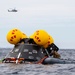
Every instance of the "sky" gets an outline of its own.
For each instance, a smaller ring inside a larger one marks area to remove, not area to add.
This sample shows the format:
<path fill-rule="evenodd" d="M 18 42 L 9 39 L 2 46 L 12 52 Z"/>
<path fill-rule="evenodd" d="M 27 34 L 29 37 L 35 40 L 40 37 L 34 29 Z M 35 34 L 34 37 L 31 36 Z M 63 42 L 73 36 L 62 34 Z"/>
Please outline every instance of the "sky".
<path fill-rule="evenodd" d="M 6 38 L 6 36 L 9 30 L 11 30 L 13 28 L 17 28 L 21 30 L 23 32 L 29 36 L 35 32 L 36 30 L 43 29 L 47 31 L 54 39 L 54 43 L 61 49 L 62 48 L 67 49 L 71 48 L 69 49 L 75 49 L 75 0 L 0 0 L 0 48 L 7 47 L 11 47 L 15 46 L 9 43 L 8 42 Z M 14 9 L 14 8 L 18 10 L 18 12 L 8 12 L 8 9 Z"/>

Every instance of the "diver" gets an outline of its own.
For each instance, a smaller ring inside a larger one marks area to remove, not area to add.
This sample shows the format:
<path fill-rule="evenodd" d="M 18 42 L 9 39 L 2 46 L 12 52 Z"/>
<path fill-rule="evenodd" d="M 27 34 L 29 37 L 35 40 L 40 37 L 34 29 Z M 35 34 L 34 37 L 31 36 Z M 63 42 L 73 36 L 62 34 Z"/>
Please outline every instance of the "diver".
<path fill-rule="evenodd" d="M 48 46 L 45 50 L 44 53 L 46 53 L 47 56 L 53 56 L 55 58 L 60 58 L 61 57 L 59 53 L 58 52 L 59 48 L 53 43 L 49 45 Z"/>

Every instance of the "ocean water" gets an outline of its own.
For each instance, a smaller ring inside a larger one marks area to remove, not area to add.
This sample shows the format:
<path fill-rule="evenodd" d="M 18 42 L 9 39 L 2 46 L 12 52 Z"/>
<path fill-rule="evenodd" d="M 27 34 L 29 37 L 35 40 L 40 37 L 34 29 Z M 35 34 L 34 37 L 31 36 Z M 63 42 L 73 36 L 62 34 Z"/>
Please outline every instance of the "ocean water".
<path fill-rule="evenodd" d="M 0 63 L 0 75 L 75 75 L 75 64 L 52 64 L 48 65 L 36 64 L 22 64 L 8 63 Z M 64 59 L 68 59 L 72 61 L 73 60 L 75 60 L 75 50 L 73 49 L 60 49 L 59 52 L 61 54 L 61 58 Z M 11 49 L 12 48 L 1 48 L 0 51 L 0 59 L 3 59 Z"/>

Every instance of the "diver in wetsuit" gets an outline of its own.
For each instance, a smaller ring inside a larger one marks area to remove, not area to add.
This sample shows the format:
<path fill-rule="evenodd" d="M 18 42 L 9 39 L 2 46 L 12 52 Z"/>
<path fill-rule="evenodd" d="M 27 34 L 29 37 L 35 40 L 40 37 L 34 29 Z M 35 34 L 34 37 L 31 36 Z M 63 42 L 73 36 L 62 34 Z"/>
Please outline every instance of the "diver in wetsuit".
<path fill-rule="evenodd" d="M 53 56 L 55 58 L 60 58 L 60 54 L 58 52 L 59 48 L 53 43 L 46 48 L 44 54 L 45 52 L 47 56 Z"/>

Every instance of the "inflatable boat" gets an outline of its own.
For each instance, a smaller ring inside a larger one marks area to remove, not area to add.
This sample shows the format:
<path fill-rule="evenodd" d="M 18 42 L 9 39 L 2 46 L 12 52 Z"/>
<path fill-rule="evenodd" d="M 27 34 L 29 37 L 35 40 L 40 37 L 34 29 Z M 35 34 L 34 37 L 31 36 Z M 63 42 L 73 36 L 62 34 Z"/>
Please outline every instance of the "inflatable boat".
<path fill-rule="evenodd" d="M 44 50 L 45 49 L 35 44 L 18 44 L 15 46 L 14 47 L 6 56 L 2 61 L 4 63 L 17 63 L 15 64 L 20 63 L 30 63 L 28 62 L 33 63 L 38 63 L 39 62 L 43 64 L 75 64 L 75 61 L 72 61 L 63 59 L 59 58 L 61 59 L 58 58 L 54 58 L 49 56 L 45 56 Z"/>

